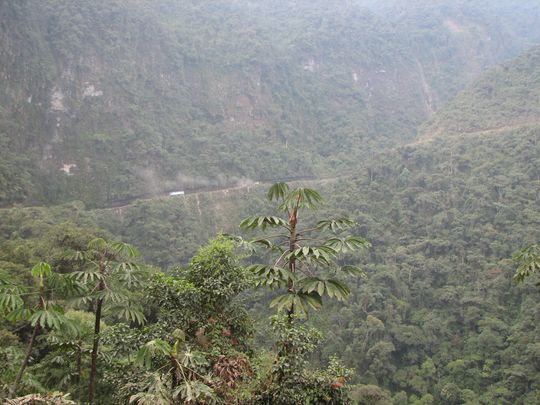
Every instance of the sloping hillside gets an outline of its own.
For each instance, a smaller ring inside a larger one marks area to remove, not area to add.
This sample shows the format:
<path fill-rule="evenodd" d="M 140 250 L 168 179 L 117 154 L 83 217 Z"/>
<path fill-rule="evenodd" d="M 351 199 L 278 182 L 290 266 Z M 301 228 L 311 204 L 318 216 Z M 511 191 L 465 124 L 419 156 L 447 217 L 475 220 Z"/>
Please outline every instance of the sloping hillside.
<path fill-rule="evenodd" d="M 515 60 L 496 68 L 484 75 L 456 97 L 426 124 L 421 128 L 421 139 L 428 139 L 432 137 L 483 132 L 486 134 L 500 132 L 521 127 L 540 126 L 540 47 L 535 47 Z"/>
<path fill-rule="evenodd" d="M 482 70 L 518 52 L 540 36 L 533 30 L 521 31 L 524 6 L 502 10 L 479 3 L 421 2 L 407 12 L 389 2 L 388 8 L 329 2 L 253 2 L 245 0 L 204 3 L 196 1 L 35 1 L 0 2 L 0 147 L 0 204 L 25 203 L 51 203 L 80 199 L 95 207 L 142 194 L 199 185 L 233 184 L 241 178 L 267 179 L 346 172 L 371 151 L 413 139 L 415 128 Z M 540 7 L 525 3 L 535 13 Z"/>
<path fill-rule="evenodd" d="M 540 239 L 540 215 L 538 208 L 540 188 L 540 128 L 495 120 L 521 114 L 511 99 L 524 105 L 519 94 L 533 94 L 537 81 L 534 50 L 478 80 L 466 92 L 476 99 L 469 107 L 481 106 L 476 121 L 461 125 L 462 112 L 451 114 L 445 110 L 435 116 L 432 123 L 442 122 L 439 134 L 422 142 L 380 152 L 358 163 L 354 175 L 308 186 L 320 189 L 328 203 L 314 216 L 351 216 L 358 224 L 354 231 L 370 240 L 374 248 L 361 256 L 347 255 L 346 262 L 363 266 L 369 276 L 366 280 L 350 280 L 353 292 L 347 303 L 326 303 L 324 311 L 310 320 L 325 332 L 326 340 L 319 353 L 322 360 L 337 352 L 356 371 L 354 395 L 368 403 L 374 395 L 384 404 L 536 404 L 539 396 L 538 291 L 531 281 L 517 287 L 512 279 L 516 265 L 508 259 L 517 248 Z M 199 245 L 219 231 L 240 232 L 236 226 L 241 218 L 257 213 L 271 213 L 261 184 L 253 188 L 187 195 L 180 198 L 139 201 L 122 208 L 88 210 L 79 202 L 53 207 L 0 209 L 0 261 L 6 270 L 22 273 L 32 261 L 60 253 L 47 251 L 51 241 L 60 245 L 78 242 L 85 232 L 97 232 L 96 226 L 140 247 L 146 260 L 165 268 L 187 261 Z M 266 319 L 257 326 L 257 342 L 264 342 L 270 334 L 266 320 L 268 295 L 256 293 L 250 296 L 254 317 Z M 493 82 L 491 99 L 473 90 Z M 492 121 L 507 125 L 497 130 L 487 129 Z M 85 228 L 79 229 L 63 222 L 71 221 Z M 532 101 L 530 111 L 537 114 Z M 302 220 L 316 220 L 308 215 Z"/>

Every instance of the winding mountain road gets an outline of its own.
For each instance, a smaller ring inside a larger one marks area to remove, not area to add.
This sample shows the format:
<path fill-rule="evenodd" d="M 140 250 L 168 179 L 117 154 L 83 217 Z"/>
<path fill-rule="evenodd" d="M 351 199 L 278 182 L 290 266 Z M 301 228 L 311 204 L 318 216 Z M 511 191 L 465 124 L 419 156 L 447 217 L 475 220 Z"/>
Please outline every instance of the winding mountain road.
<path fill-rule="evenodd" d="M 226 187 L 209 189 L 205 187 L 199 189 L 185 190 L 183 195 L 170 196 L 168 191 L 156 195 L 144 197 L 137 197 L 117 203 L 112 202 L 110 206 L 98 209 L 107 210 L 115 210 L 125 208 L 130 206 L 137 202 L 144 201 L 166 200 L 179 199 L 212 195 L 219 194 L 229 194 L 227 193 L 247 189 L 249 192 L 249 189 L 255 187 L 268 186 L 277 182 L 285 181 L 291 184 L 296 184 L 300 183 L 305 185 L 312 184 L 324 184 L 334 182 L 343 179 L 351 177 L 352 174 L 316 179 L 311 177 L 301 178 L 296 178 L 293 180 L 287 180 L 281 179 L 277 180 L 255 181 L 246 182 Z"/>

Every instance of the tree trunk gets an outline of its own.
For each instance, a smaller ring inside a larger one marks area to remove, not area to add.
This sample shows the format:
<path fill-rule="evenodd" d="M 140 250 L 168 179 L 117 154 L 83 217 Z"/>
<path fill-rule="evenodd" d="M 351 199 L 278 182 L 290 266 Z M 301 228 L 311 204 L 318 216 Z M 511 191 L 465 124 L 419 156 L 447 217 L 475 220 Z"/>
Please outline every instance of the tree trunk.
<path fill-rule="evenodd" d="M 31 356 L 33 345 L 39 329 L 39 325 L 37 322 L 33 330 L 31 337 L 26 350 L 26 355 L 20 368 L 18 372 L 15 380 L 10 390 L 9 395 L 10 399 L 15 394 L 23 374 Z"/>
<path fill-rule="evenodd" d="M 97 359 L 99 347 L 100 333 L 100 323 L 102 307 L 103 299 L 98 299 L 96 307 L 95 320 L 95 324 L 93 342 L 93 347 L 91 355 L 91 370 L 89 384 L 89 404 L 94 405 L 95 383 L 96 376 L 97 372 Z M 102 289 L 100 287 L 100 292 Z"/>
<path fill-rule="evenodd" d="M 15 394 L 23 374 L 28 363 L 30 358 L 33 345 L 39 329 L 39 323 L 36 322 L 29 343 L 27 347 L 26 355 L 20 368 L 18 372 L 15 380 L 11 388 L 9 393 L 9 397 L 11 397 Z M 42 309 L 45 308 L 45 289 L 43 279 L 41 275 L 40 282 L 39 293 L 40 295 L 39 300 L 38 309 Z"/>
<path fill-rule="evenodd" d="M 297 237 L 296 224 L 297 226 L 297 209 L 294 209 L 291 214 L 289 220 L 290 229 L 289 246 L 289 251 L 292 252 L 296 249 Z M 292 324 L 292 319 L 295 311 L 294 304 L 291 304 L 291 307 L 288 309 L 287 314 L 289 326 Z M 295 268 L 296 262 L 294 256 L 289 259 L 289 270 L 293 275 L 295 272 Z M 294 293 L 294 285 L 292 279 L 289 279 L 287 288 L 289 293 Z"/>
<path fill-rule="evenodd" d="M 172 355 L 170 359 L 171 365 L 171 391 L 174 391 L 179 384 L 177 373 L 177 365 L 174 357 Z M 173 396 L 171 399 L 173 404 L 176 404 L 180 402 L 179 396 L 175 398 Z"/>
<path fill-rule="evenodd" d="M 103 298 L 99 298 L 96 303 L 95 316 L 95 322 L 93 342 L 93 347 L 91 355 L 91 369 L 89 383 L 89 391 L 88 393 L 89 405 L 94 405 L 95 390 L 96 386 L 97 364 L 97 360 L 99 347 L 100 333 L 100 326 Z M 99 271 L 102 277 L 98 287 L 98 292 L 105 290 L 105 283 L 103 279 L 106 275 L 106 265 L 105 258 L 101 257 L 99 264 Z"/>
<path fill-rule="evenodd" d="M 80 383 L 82 371 L 82 341 L 79 341 L 79 342 L 76 349 L 76 376 L 75 381 L 78 385 Z"/>

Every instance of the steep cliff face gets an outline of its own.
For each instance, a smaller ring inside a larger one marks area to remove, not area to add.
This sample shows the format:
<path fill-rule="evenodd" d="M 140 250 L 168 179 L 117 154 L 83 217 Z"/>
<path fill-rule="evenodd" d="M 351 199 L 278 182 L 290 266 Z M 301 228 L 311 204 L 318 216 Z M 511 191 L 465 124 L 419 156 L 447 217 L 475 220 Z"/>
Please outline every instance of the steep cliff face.
<path fill-rule="evenodd" d="M 269 179 L 326 174 L 352 169 L 357 161 L 373 150 L 411 140 L 418 126 L 483 69 L 513 54 L 535 40 L 535 32 L 517 32 L 513 14 L 498 15 L 494 10 L 480 14 L 481 8 L 465 5 L 416 8 L 409 12 L 394 9 L 369 11 L 357 5 L 320 2 L 296 4 L 282 1 L 256 2 L 135 1 L 0 1 L 0 132 L 1 136 L 0 203 L 51 203 L 79 198 L 95 206 L 133 196 L 199 184 L 233 183 L 242 178 Z"/>

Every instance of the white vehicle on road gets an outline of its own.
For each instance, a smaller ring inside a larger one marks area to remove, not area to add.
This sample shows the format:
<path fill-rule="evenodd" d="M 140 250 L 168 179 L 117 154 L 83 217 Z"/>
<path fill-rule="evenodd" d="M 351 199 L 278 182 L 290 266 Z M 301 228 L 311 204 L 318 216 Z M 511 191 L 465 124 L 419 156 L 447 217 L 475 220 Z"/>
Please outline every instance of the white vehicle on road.
<path fill-rule="evenodd" d="M 169 193 L 169 196 L 180 196 L 185 195 L 185 192 L 183 191 L 174 191 Z"/>

